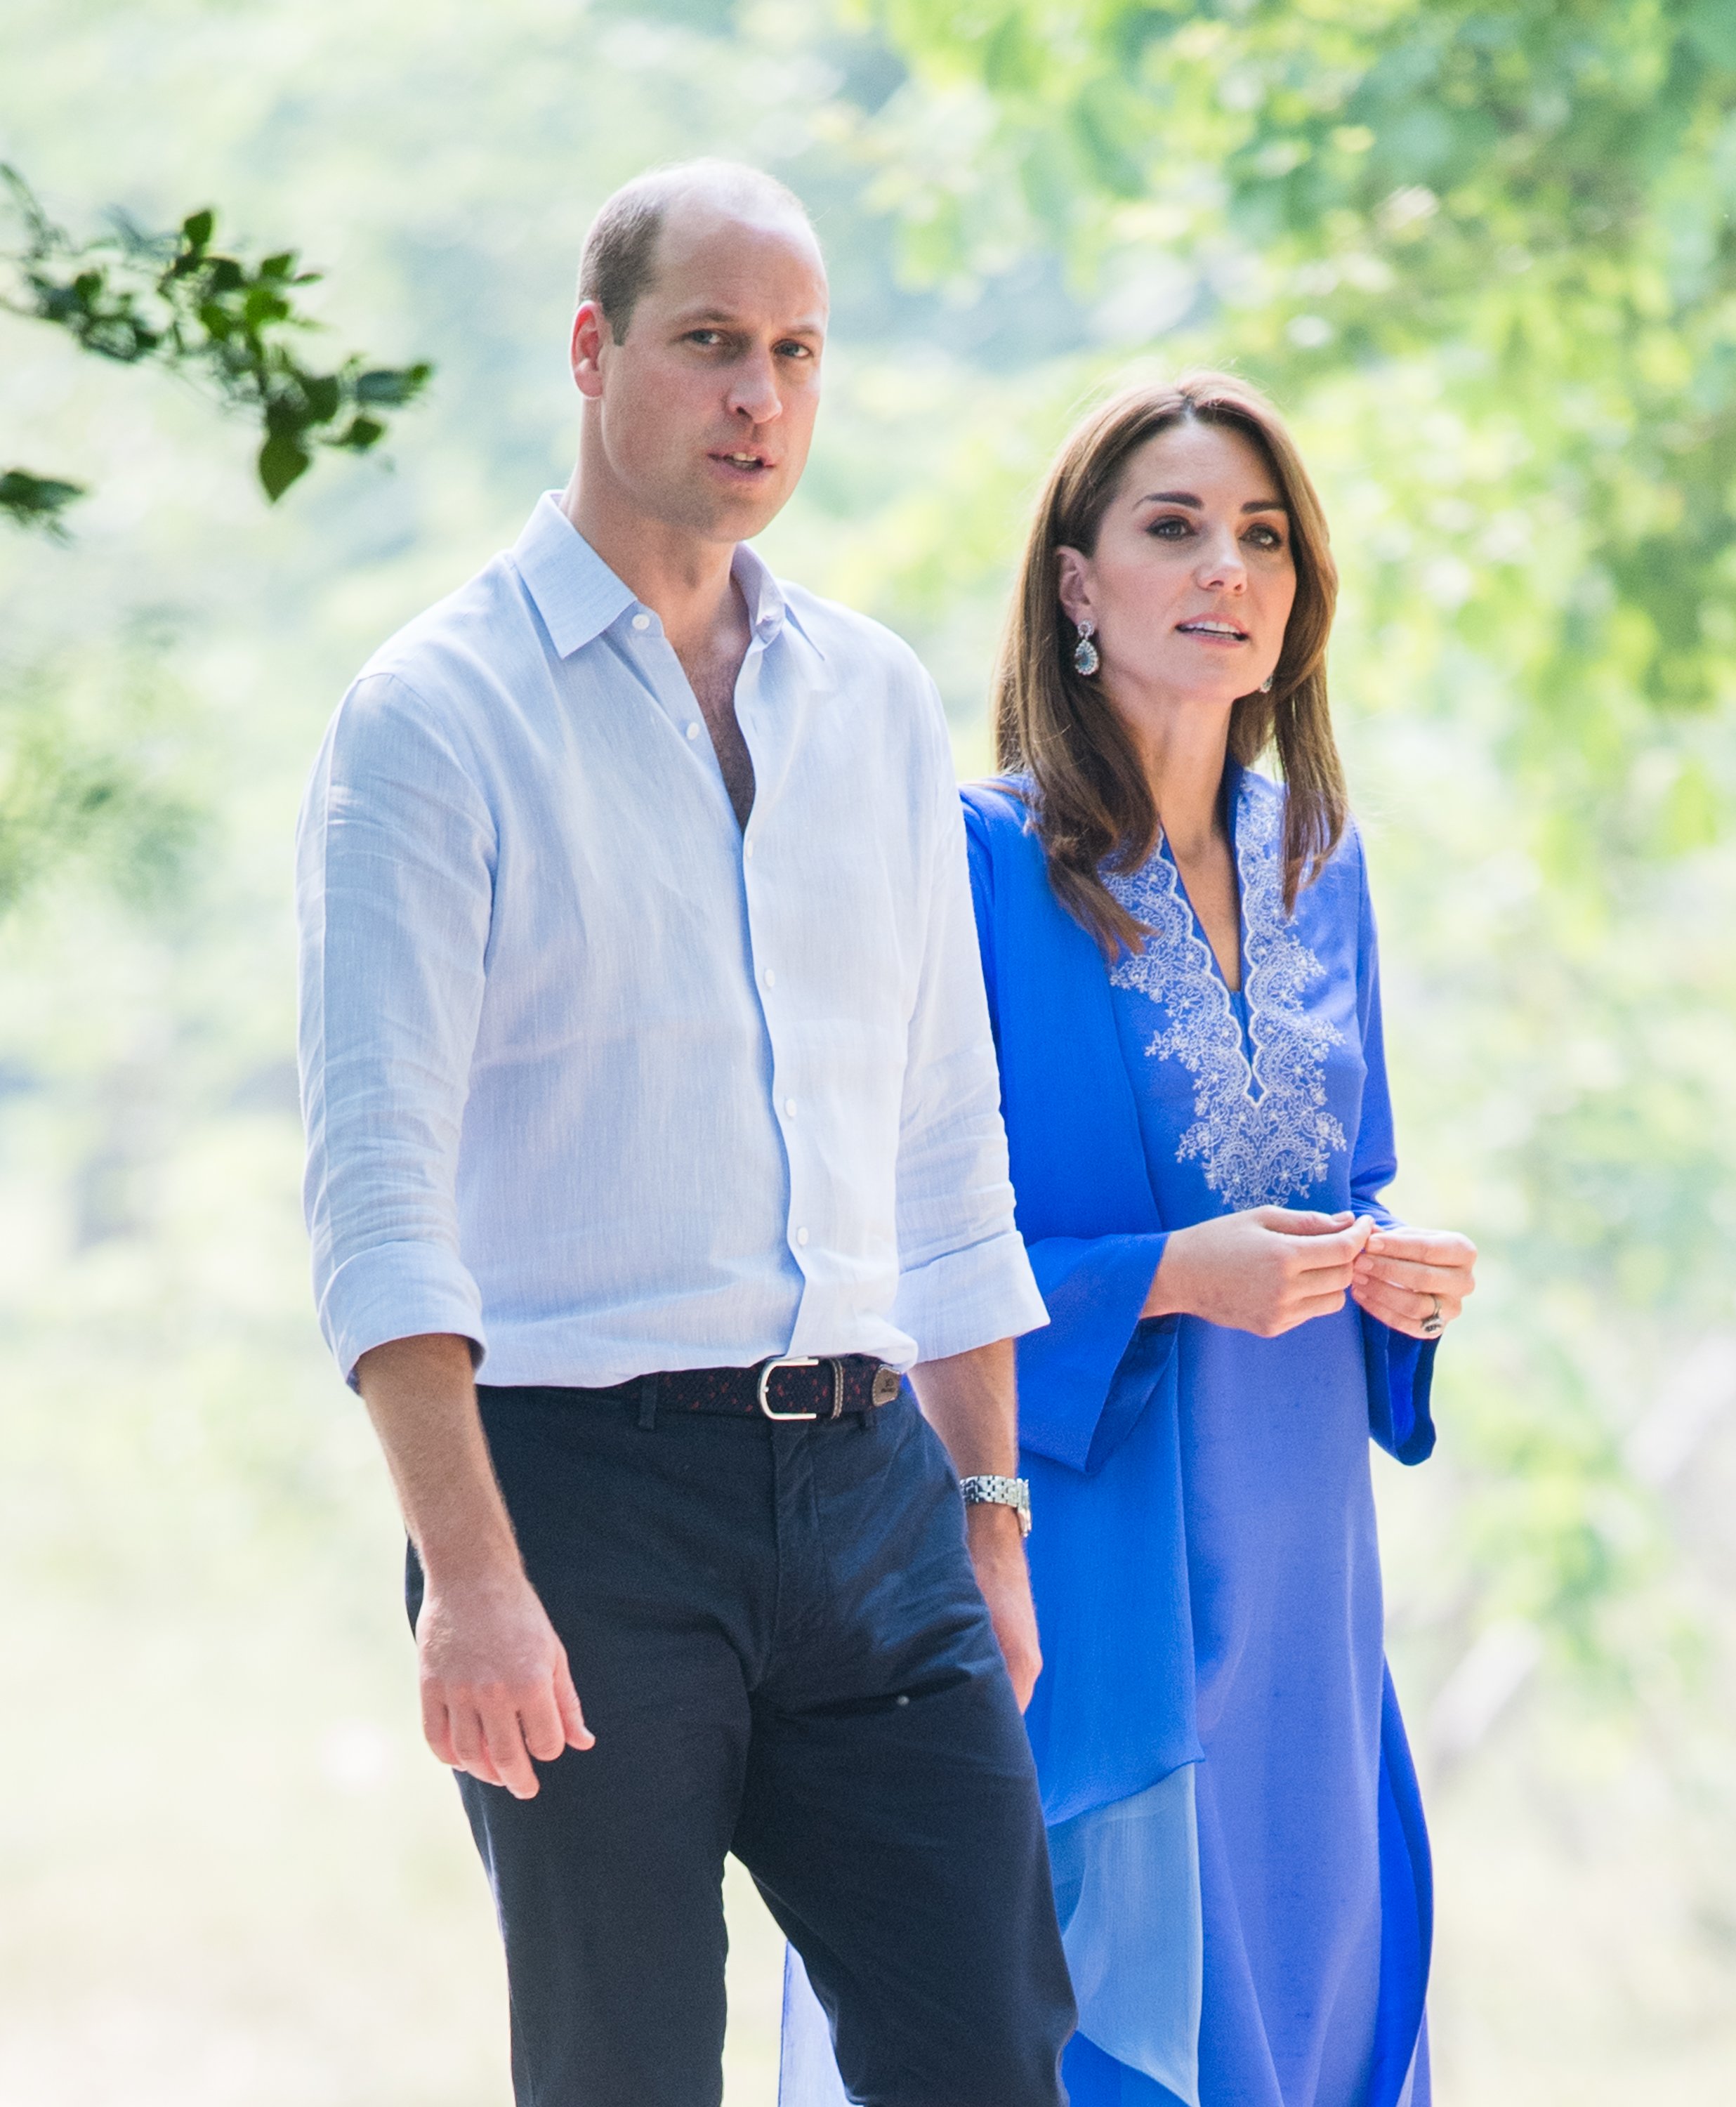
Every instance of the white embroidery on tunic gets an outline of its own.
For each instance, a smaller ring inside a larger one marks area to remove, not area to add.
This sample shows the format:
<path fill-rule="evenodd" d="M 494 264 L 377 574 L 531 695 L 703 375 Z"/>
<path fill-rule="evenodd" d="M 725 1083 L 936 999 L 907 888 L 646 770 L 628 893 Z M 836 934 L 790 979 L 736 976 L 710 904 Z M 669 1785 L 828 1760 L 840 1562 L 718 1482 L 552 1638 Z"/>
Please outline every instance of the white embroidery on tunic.
<path fill-rule="evenodd" d="M 1195 1122 L 1180 1138 L 1177 1161 L 1201 1160 L 1205 1182 L 1230 1210 L 1284 1203 L 1305 1193 L 1326 1175 L 1330 1152 L 1348 1147 L 1342 1126 L 1327 1107 L 1325 1074 L 1326 1053 L 1342 1036 L 1330 1023 L 1304 1012 L 1303 993 L 1326 968 L 1295 935 L 1282 910 L 1281 796 L 1275 786 L 1249 771 L 1240 779 L 1234 832 L 1242 896 L 1244 982 L 1254 1058 L 1250 1065 L 1227 988 L 1195 923 L 1172 862 L 1159 847 L 1136 873 L 1101 873 L 1113 896 L 1152 932 L 1142 954 L 1122 959 L 1110 973 L 1114 986 L 1140 991 L 1168 1010 L 1168 1022 L 1146 1048 L 1149 1058 L 1176 1058 L 1193 1078 Z"/>

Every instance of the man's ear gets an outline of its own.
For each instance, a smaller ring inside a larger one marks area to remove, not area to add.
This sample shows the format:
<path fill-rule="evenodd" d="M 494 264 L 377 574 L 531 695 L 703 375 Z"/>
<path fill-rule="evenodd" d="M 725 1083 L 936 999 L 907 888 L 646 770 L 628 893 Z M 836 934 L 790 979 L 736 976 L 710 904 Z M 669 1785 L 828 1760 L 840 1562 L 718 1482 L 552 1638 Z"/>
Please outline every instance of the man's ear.
<path fill-rule="evenodd" d="M 594 300 L 581 301 L 575 316 L 571 339 L 571 370 L 579 393 L 593 400 L 600 396 L 602 387 L 602 358 L 604 349 L 613 346 L 613 334 L 599 303 Z"/>
<path fill-rule="evenodd" d="M 1077 550 L 1063 546 L 1056 550 L 1056 588 L 1061 604 L 1068 618 L 1076 624 L 1083 619 L 1094 618 L 1089 581 L 1089 561 Z"/>

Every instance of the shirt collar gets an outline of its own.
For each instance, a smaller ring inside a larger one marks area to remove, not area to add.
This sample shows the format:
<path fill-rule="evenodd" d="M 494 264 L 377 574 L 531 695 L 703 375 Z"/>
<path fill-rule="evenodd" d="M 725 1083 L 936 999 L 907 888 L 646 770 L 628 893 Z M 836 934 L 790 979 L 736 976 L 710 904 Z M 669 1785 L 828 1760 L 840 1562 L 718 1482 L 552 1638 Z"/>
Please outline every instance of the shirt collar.
<path fill-rule="evenodd" d="M 737 544 L 732 563 L 732 577 L 739 589 L 754 636 L 769 645 L 780 630 L 789 611 L 783 590 L 761 558 L 746 543 Z"/>
<path fill-rule="evenodd" d="M 541 497 L 510 554 L 561 658 L 568 658 L 608 630 L 621 615 L 639 605 L 628 586 L 612 571 L 566 516 L 554 492 Z M 772 644 L 792 613 L 778 582 L 757 553 L 745 543 L 736 546 L 731 573 L 741 591 L 754 636 L 764 646 Z M 814 639 L 806 640 L 819 652 Z"/>
<path fill-rule="evenodd" d="M 597 637 L 635 603 L 633 594 L 594 551 L 561 510 L 556 494 L 551 492 L 541 497 L 510 554 L 561 658 L 567 658 Z"/>

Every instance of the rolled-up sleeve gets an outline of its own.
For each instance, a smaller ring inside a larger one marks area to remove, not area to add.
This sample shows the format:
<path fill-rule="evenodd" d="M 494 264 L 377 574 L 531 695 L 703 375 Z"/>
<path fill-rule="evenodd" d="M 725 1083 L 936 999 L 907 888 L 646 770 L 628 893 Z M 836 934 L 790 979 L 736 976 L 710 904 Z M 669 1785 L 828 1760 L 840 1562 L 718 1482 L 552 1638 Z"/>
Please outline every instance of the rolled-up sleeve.
<path fill-rule="evenodd" d="M 929 882 L 918 987 L 908 1031 L 897 1178 L 897 1214 L 901 1273 L 894 1320 L 917 1342 L 919 1359 L 932 1360 L 1029 1332 L 1048 1321 L 1015 1218 L 996 1061 L 985 995 L 968 874 L 962 818 L 937 697 L 933 698 L 935 752 L 925 789 L 931 830 Z"/>
<path fill-rule="evenodd" d="M 388 675 L 361 680 L 340 706 L 319 755 L 300 818 L 297 860 L 302 1090 L 309 1148 L 304 1195 L 321 1327 L 347 1380 L 369 1348 L 399 1337 L 445 1332 L 469 1338 L 478 1361 L 486 1350 L 479 1290 L 460 1256 L 455 1189 L 460 1141 L 482 994 L 493 888 L 495 829 L 478 783 L 419 696 Z"/>

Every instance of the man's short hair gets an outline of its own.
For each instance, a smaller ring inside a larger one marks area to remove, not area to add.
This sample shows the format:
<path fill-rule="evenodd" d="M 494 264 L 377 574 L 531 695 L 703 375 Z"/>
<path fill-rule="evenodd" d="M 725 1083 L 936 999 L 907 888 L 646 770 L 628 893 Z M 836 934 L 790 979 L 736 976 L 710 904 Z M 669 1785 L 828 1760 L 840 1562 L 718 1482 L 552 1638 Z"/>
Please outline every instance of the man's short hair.
<path fill-rule="evenodd" d="M 737 202 L 792 215 L 812 231 L 806 209 L 794 192 L 777 179 L 747 164 L 707 157 L 648 172 L 623 185 L 604 202 L 593 221 L 582 252 L 577 298 L 598 303 L 617 344 L 624 341 L 635 305 L 653 280 L 657 244 L 669 206 L 680 194 L 690 189 L 708 192 L 722 203 Z"/>

